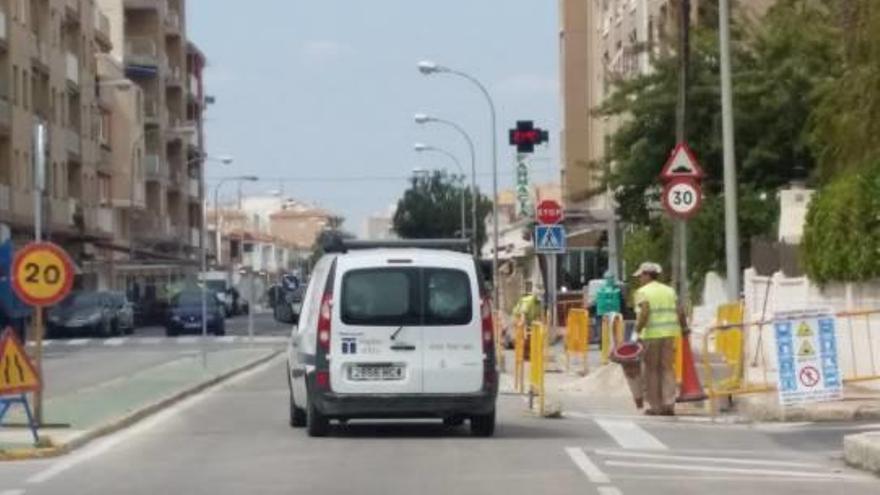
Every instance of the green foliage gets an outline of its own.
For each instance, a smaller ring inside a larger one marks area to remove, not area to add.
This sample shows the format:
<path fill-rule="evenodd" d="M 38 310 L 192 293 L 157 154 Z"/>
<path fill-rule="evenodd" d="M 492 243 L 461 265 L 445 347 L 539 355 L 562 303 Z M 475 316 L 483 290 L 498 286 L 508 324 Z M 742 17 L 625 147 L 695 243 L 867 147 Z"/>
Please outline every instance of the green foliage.
<path fill-rule="evenodd" d="M 465 205 L 468 230 L 472 230 L 471 222 L 471 206 L 474 199 L 469 188 L 463 186 L 459 177 L 450 175 L 443 171 L 434 171 L 431 175 L 414 177 L 410 186 L 399 201 L 393 219 L 393 228 L 398 235 L 403 238 L 425 239 L 434 238 L 454 238 L 460 236 L 461 224 L 461 194 L 465 189 Z M 486 241 L 485 219 L 492 209 L 491 202 L 477 191 L 477 242 L 480 247 Z"/>
<path fill-rule="evenodd" d="M 807 274 L 819 283 L 834 281 L 860 281 L 880 277 L 880 257 L 877 250 L 880 245 L 880 167 L 880 158 L 857 167 L 859 172 L 841 175 L 817 193 L 810 204 L 803 242 L 803 250 Z"/>
<path fill-rule="evenodd" d="M 742 21 L 733 27 L 732 57 L 741 258 L 748 264 L 748 243 L 752 237 L 773 233 L 778 213 L 775 191 L 796 179 L 804 179 L 817 167 L 810 145 L 808 126 L 817 97 L 817 88 L 835 75 L 839 52 L 830 12 L 814 0 L 782 0 L 755 25 Z M 599 115 L 624 118 L 622 123 L 611 137 L 607 161 L 613 171 L 607 178 L 615 194 L 622 219 L 655 234 L 671 230 L 650 208 L 659 202 L 658 174 L 675 142 L 674 127 L 678 85 L 677 60 L 674 55 L 655 59 L 652 72 L 615 85 L 615 91 L 597 111 Z M 705 196 L 702 210 L 689 224 L 689 279 L 698 285 L 707 270 L 724 271 L 724 225 L 720 93 L 717 31 L 700 27 L 692 33 L 691 70 L 686 139 L 708 174 L 703 184 Z M 647 246 L 639 236 L 627 238 L 624 249 L 637 259 L 654 257 L 659 240 Z M 670 249 L 659 252 L 668 259 Z M 640 256 L 633 254 L 640 249 L 647 250 Z"/>
<path fill-rule="evenodd" d="M 663 267 L 665 273 L 669 273 L 668 254 L 672 248 L 672 231 L 668 226 L 659 224 L 651 226 L 634 226 L 624 234 L 624 239 L 622 251 L 622 256 L 625 268 L 628 272 L 624 280 L 628 283 L 627 294 L 632 295 L 638 286 L 634 277 L 629 276 L 642 262 L 649 261 L 660 263 Z"/>

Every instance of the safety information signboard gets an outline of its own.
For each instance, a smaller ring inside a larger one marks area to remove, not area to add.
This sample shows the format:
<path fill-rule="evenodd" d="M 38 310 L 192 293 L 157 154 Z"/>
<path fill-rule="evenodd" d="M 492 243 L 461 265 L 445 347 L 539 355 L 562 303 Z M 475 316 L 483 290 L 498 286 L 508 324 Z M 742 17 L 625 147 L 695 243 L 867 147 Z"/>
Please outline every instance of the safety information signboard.
<path fill-rule="evenodd" d="M 784 406 L 816 402 L 839 400 L 843 395 L 841 374 L 839 367 L 834 315 L 826 311 L 778 312 L 774 318 L 774 324 L 778 363 L 778 386 L 780 402 Z"/>
<path fill-rule="evenodd" d="M 562 225 L 539 225 L 535 227 L 535 249 L 537 253 L 549 254 L 556 253 L 564 253 L 566 248 L 566 241 L 565 230 Z"/>

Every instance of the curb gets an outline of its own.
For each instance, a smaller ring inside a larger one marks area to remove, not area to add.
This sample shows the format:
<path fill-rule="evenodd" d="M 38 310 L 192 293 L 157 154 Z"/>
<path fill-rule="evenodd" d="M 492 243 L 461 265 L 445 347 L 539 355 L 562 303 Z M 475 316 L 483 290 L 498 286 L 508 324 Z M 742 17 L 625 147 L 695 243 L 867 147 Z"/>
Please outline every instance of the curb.
<path fill-rule="evenodd" d="M 880 475 L 880 433 L 872 432 L 844 436 L 844 456 L 847 463 L 851 466 L 873 472 Z"/>
<path fill-rule="evenodd" d="M 863 420 L 880 420 L 880 406 L 869 404 L 856 404 L 843 402 L 839 403 L 823 403 L 812 407 L 796 406 L 784 408 L 775 403 L 747 399 L 737 401 L 737 409 L 745 416 L 754 421 L 763 422 L 841 422 Z"/>
<path fill-rule="evenodd" d="M 283 351 L 275 350 L 264 356 L 205 381 L 198 383 L 115 419 L 110 421 L 64 443 L 53 447 L 18 449 L 6 451 L 0 451 L 0 462 L 48 458 L 61 456 L 81 447 L 94 440 L 125 428 L 172 405 L 232 378 L 271 360 L 278 356 Z"/>

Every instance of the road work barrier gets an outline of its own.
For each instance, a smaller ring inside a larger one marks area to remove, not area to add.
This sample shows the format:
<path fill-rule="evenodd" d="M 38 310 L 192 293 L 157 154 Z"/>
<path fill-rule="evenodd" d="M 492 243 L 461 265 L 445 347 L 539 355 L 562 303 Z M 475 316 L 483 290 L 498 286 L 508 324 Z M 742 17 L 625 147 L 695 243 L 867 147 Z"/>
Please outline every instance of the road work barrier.
<path fill-rule="evenodd" d="M 625 338 L 625 323 L 622 314 L 618 313 L 612 313 L 602 317 L 601 326 L 600 358 L 603 365 L 608 364 L 610 360 L 611 351 L 618 345 L 624 342 Z"/>
<path fill-rule="evenodd" d="M 532 410 L 536 399 L 538 403 L 537 406 L 539 416 L 544 416 L 545 402 L 545 373 L 544 364 L 546 341 L 547 339 L 546 328 L 541 322 L 535 322 L 531 324 L 530 339 L 530 372 L 529 395 L 529 405 Z"/>
<path fill-rule="evenodd" d="M 496 360 L 499 369 L 502 373 L 506 371 L 506 362 L 504 348 L 502 312 L 497 310 L 494 313 L 493 324 L 494 340 L 495 344 Z"/>
<path fill-rule="evenodd" d="M 588 311 L 583 309 L 575 308 L 568 311 L 566 322 L 565 347 L 565 359 L 566 371 L 571 371 L 573 360 L 580 358 L 583 375 L 588 373 L 588 353 L 590 333 L 590 320 Z"/>
<path fill-rule="evenodd" d="M 515 390 L 519 393 L 523 393 L 525 389 L 525 366 L 527 331 L 525 323 L 522 318 L 518 318 L 514 325 L 514 355 L 515 359 L 514 368 L 514 384 Z"/>
<path fill-rule="evenodd" d="M 702 341 L 702 363 L 706 392 L 710 402 L 710 411 L 715 414 L 718 399 L 725 397 L 729 400 L 738 395 L 777 392 L 777 369 L 773 319 L 745 322 L 741 303 L 731 303 L 718 308 L 716 324 L 705 332 Z M 880 380 L 880 309 L 834 312 L 837 355 L 843 384 Z"/>

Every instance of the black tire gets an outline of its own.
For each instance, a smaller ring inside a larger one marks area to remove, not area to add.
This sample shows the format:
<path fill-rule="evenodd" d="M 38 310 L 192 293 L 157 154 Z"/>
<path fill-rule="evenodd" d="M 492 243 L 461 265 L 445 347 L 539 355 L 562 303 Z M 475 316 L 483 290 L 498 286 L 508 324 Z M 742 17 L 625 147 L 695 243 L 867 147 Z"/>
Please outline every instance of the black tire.
<path fill-rule="evenodd" d="M 496 421 L 496 416 L 494 408 L 489 414 L 472 416 L 470 422 L 470 426 L 472 435 L 478 437 L 491 437 L 494 433 Z"/>
<path fill-rule="evenodd" d="M 225 322 L 220 321 L 222 322 L 217 325 L 217 326 L 213 332 L 215 336 L 223 336 L 226 334 L 225 329 Z"/>
<path fill-rule="evenodd" d="M 104 320 L 96 326 L 96 332 L 100 338 L 107 338 L 113 336 L 113 327 L 112 323 L 108 320 Z"/>
<path fill-rule="evenodd" d="M 174 329 L 171 327 L 166 327 L 166 332 L 165 332 L 167 337 L 176 337 L 178 334 L 178 332 Z"/>
<path fill-rule="evenodd" d="M 120 326 L 118 320 L 114 320 L 111 324 L 111 334 L 114 336 L 119 336 L 123 335 L 123 330 Z"/>
<path fill-rule="evenodd" d="M 317 410 L 313 403 L 310 400 L 307 410 L 307 432 L 310 437 L 323 437 L 327 435 L 329 431 L 329 420 Z"/>
<path fill-rule="evenodd" d="M 135 330 L 134 326 L 133 325 L 125 329 L 124 330 L 124 334 L 127 335 L 133 335 Z"/>
<path fill-rule="evenodd" d="M 464 422 L 464 418 L 460 416 L 450 416 L 452 417 L 447 417 L 443 419 L 444 426 L 452 428 L 458 427 L 462 426 Z"/>

